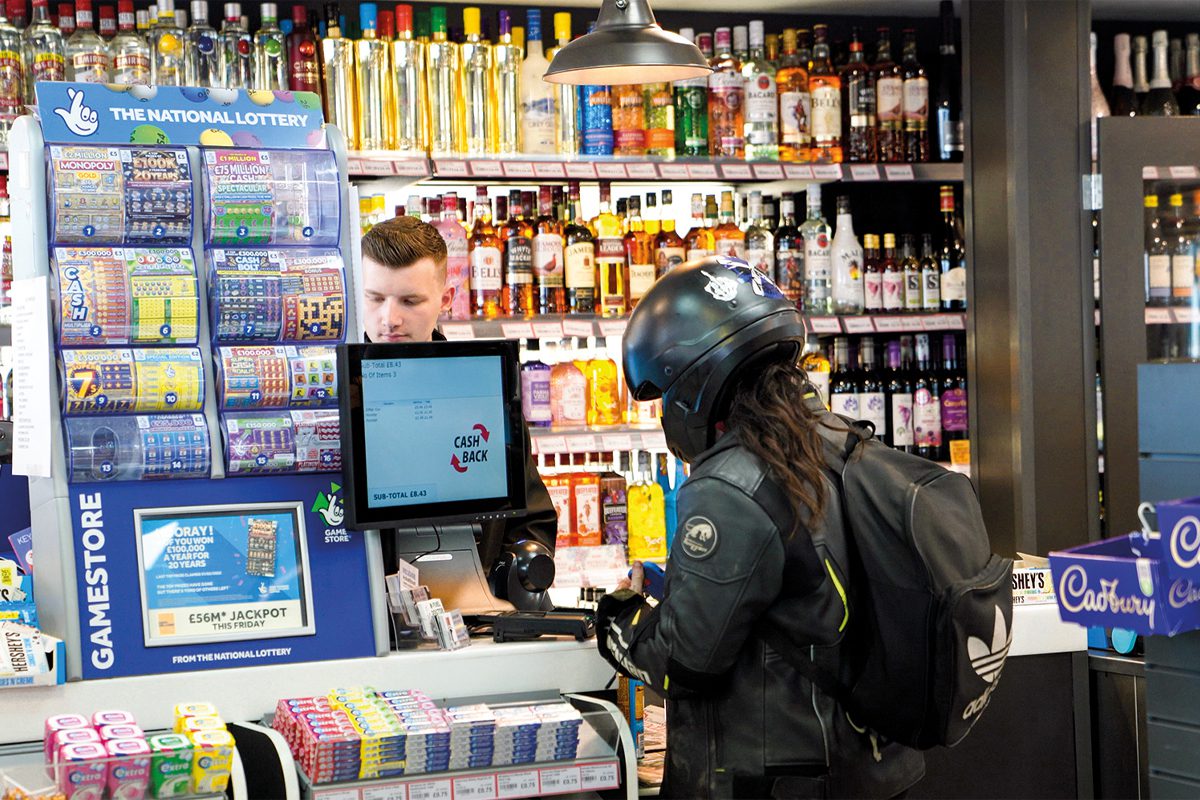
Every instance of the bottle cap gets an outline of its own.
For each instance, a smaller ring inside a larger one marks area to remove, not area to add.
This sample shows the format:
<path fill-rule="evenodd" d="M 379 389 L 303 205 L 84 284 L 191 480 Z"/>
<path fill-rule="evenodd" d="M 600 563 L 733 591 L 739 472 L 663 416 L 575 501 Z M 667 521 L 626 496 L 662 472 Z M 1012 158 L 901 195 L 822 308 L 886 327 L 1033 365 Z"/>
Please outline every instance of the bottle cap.
<path fill-rule="evenodd" d="M 173 14 L 173 20 L 177 28 L 186 29 L 188 26 L 188 12 L 183 9 L 176 9 Z"/>
<path fill-rule="evenodd" d="M 291 15 L 294 28 L 301 28 L 307 26 L 307 8 L 301 4 L 297 4 L 292 6 L 292 11 Z M 205 0 L 200 0 L 201 3 L 206 6 Z"/>
<path fill-rule="evenodd" d="M 93 10 L 91 0 L 76 0 L 75 5 L 75 12 L 77 16 L 81 12 L 89 13 Z"/>
<path fill-rule="evenodd" d="M 390 10 L 380 10 L 378 16 L 378 29 L 380 38 L 386 40 L 390 40 L 395 38 L 395 25 L 394 12 Z"/>
<path fill-rule="evenodd" d="M 522 26 L 513 25 L 511 31 L 513 44 L 524 54 L 526 37 L 525 32 L 525 28 Z"/>
<path fill-rule="evenodd" d="M 74 9 L 70 3 L 59 3 L 58 7 L 59 27 L 66 27 L 74 21 Z"/>
<path fill-rule="evenodd" d="M 731 45 L 731 30 L 726 27 L 717 27 L 714 32 L 715 44 L 717 49 L 723 51 L 728 50 Z"/>
<path fill-rule="evenodd" d="M 447 11 L 445 6 L 433 6 L 430 10 L 430 22 L 432 34 L 445 34 L 447 29 L 446 18 Z"/>
<path fill-rule="evenodd" d="M 541 11 L 538 9 L 527 9 L 526 29 L 526 34 L 527 38 L 530 42 L 537 41 L 541 41 Z"/>
<path fill-rule="evenodd" d="M 1158 30 L 1153 32 L 1152 37 L 1152 43 L 1154 47 L 1166 47 L 1168 43 L 1168 34 L 1166 30 Z"/>
<path fill-rule="evenodd" d="M 748 37 L 746 26 L 739 26 L 733 27 L 733 44 L 734 50 L 739 52 L 747 50 L 748 45 L 747 42 Z"/>
<path fill-rule="evenodd" d="M 672 190 L 663 190 L 662 195 L 662 203 L 664 207 L 673 204 L 673 195 Z"/>
<path fill-rule="evenodd" d="M 569 41 L 571 37 L 571 14 L 568 12 L 559 12 L 554 14 L 553 20 L 554 24 L 554 35 L 556 40 L 561 41 Z"/>
<path fill-rule="evenodd" d="M 693 28 L 689 27 L 683 27 L 678 32 L 680 36 L 694 43 L 695 41 L 695 32 Z"/>
<path fill-rule="evenodd" d="M 464 34 L 468 36 L 479 36 L 481 33 L 481 10 L 477 7 L 468 7 L 463 9 L 462 15 L 463 21 Z"/>
<path fill-rule="evenodd" d="M 879 245 L 879 237 L 874 234 L 864 234 L 863 241 L 863 246 L 867 249 L 878 249 Z"/>
<path fill-rule="evenodd" d="M 414 37 L 422 40 L 426 40 L 430 38 L 431 26 L 431 14 L 430 10 L 425 8 L 413 11 L 413 31 Z"/>
<path fill-rule="evenodd" d="M 511 36 L 512 27 L 511 22 L 511 13 L 506 9 L 501 9 L 498 13 L 498 25 L 499 35 L 502 37 L 506 35 Z"/>
<path fill-rule="evenodd" d="M 123 14 L 134 13 L 133 0 L 118 0 L 117 10 L 119 14 Z"/>
<path fill-rule="evenodd" d="M 278 11 L 276 3 L 272 2 L 262 3 L 261 12 L 261 17 L 263 21 L 269 20 L 274 21 L 278 20 Z"/>
<path fill-rule="evenodd" d="M 240 20 L 241 13 L 240 4 L 238 3 L 225 3 L 224 8 L 224 20 L 232 22 Z"/>
<path fill-rule="evenodd" d="M 364 32 L 369 31 L 375 31 L 377 28 L 377 7 L 375 3 L 362 3 L 360 6 L 360 26 Z"/>
<path fill-rule="evenodd" d="M 1169 196 L 1169 202 L 1170 206 L 1180 208 L 1183 204 L 1183 197 L 1181 193 L 1176 193 Z"/>
<path fill-rule="evenodd" d="M 895 234 L 889 233 L 885 233 L 883 237 L 884 245 L 884 249 L 895 249 L 896 245 L 896 241 Z"/>
<path fill-rule="evenodd" d="M 413 7 L 408 4 L 398 4 L 394 10 L 396 28 L 398 34 L 411 34 L 413 31 Z"/>
<path fill-rule="evenodd" d="M 749 37 L 750 47 L 758 47 L 763 45 L 764 41 L 763 20 L 751 20 L 749 23 Z"/>
<path fill-rule="evenodd" d="M 174 0 L 160 0 L 157 4 L 157 18 L 161 20 L 165 19 L 172 23 L 174 22 L 174 13 L 175 11 Z"/>
<path fill-rule="evenodd" d="M 711 57 L 713 50 L 713 35 L 709 33 L 702 33 L 697 35 L 696 40 L 696 44 L 701 53 L 707 57 Z"/>

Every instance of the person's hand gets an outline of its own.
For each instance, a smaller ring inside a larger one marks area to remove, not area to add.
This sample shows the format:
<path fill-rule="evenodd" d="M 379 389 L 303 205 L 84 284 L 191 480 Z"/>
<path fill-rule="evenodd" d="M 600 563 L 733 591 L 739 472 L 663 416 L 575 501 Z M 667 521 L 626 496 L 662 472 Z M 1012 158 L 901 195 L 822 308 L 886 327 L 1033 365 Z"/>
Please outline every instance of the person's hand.
<path fill-rule="evenodd" d="M 644 567 L 642 562 L 635 562 L 632 567 L 632 575 L 621 579 L 616 588 L 617 591 L 624 589 L 629 589 L 638 594 L 642 594 L 644 585 Z"/>

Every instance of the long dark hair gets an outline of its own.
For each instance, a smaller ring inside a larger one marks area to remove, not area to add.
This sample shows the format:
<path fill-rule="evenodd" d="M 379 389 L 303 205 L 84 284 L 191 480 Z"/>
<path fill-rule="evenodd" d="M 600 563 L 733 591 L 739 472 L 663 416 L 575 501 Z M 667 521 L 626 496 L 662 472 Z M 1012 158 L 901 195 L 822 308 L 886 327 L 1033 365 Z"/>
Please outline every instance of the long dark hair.
<path fill-rule="evenodd" d="M 818 524 L 823 517 L 828 497 L 822 477 L 822 440 L 816 428 L 820 423 L 816 415 L 808 409 L 803 399 L 808 383 L 806 375 L 792 357 L 744 372 L 735 390 L 727 418 L 727 427 L 735 432 L 742 444 L 765 461 L 792 504 L 797 521 L 803 519 L 809 526 Z"/>

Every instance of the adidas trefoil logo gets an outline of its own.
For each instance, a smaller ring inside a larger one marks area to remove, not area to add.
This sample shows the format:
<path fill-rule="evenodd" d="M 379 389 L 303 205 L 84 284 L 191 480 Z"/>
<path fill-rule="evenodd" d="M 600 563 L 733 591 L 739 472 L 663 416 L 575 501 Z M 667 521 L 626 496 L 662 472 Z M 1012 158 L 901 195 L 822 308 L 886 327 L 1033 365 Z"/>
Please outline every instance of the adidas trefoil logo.
<path fill-rule="evenodd" d="M 970 703 L 963 712 L 964 720 L 980 713 L 986 706 L 997 684 L 1011 645 L 1011 633 L 1007 628 L 1002 610 L 997 606 L 995 610 L 995 621 L 992 641 L 990 646 L 982 640 L 973 636 L 968 637 L 967 646 L 967 654 L 976 673 L 987 685 L 982 695 Z"/>

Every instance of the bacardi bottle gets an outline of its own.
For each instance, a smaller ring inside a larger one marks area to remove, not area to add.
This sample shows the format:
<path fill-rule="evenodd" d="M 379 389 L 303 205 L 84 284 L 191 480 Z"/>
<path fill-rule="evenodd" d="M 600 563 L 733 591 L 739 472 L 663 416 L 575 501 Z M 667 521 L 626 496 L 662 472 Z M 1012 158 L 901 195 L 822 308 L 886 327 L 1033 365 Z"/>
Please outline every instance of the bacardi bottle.
<path fill-rule="evenodd" d="M 745 156 L 747 160 L 779 160 L 778 138 L 779 134 L 778 115 L 778 97 L 775 66 L 766 59 L 763 41 L 763 24 L 761 20 L 752 20 L 749 25 L 749 60 L 743 65 L 741 70 L 744 81 L 745 112 L 744 121 Z"/>
<path fill-rule="evenodd" d="M 832 265 L 831 250 L 831 230 L 821 211 L 821 197 L 819 184 L 810 184 L 807 189 L 808 216 L 800 231 L 804 248 L 804 312 L 816 315 L 827 315 L 832 313 L 831 278 Z"/>

